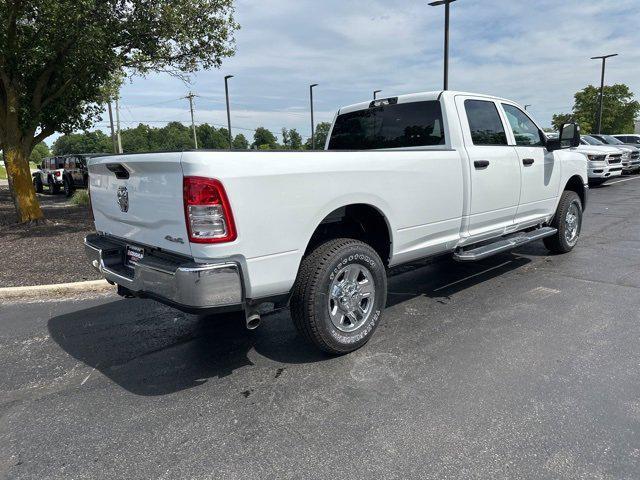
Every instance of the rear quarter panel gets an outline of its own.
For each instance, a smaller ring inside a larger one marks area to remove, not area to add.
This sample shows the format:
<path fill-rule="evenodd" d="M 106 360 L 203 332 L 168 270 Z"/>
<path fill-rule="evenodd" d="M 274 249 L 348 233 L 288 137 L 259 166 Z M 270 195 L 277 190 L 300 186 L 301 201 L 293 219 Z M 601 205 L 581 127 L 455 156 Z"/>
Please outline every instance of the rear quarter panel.
<path fill-rule="evenodd" d="M 221 257 L 234 258 L 243 263 L 248 274 L 247 295 L 252 298 L 285 293 L 292 287 L 301 259 L 314 231 L 329 213 L 346 205 L 362 203 L 373 206 L 385 216 L 392 239 L 392 265 L 440 251 L 459 238 L 463 202 L 462 167 L 459 155 L 455 150 L 327 152 L 185 152 L 181 160 L 184 176 L 205 176 L 221 180 L 228 195 L 238 232 L 238 240 L 227 244 L 191 244 L 192 254 L 199 261 Z"/>

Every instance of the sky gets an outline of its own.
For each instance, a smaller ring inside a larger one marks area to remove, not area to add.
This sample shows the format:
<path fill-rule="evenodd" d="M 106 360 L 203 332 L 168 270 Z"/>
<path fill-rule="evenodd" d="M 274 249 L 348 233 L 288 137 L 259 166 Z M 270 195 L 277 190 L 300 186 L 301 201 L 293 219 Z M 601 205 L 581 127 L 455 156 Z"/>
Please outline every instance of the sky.
<path fill-rule="evenodd" d="M 277 133 L 283 127 L 296 129 L 305 137 L 310 136 L 309 103 L 309 84 L 318 83 L 314 91 L 316 121 L 331 121 L 338 107 L 370 99 L 374 89 L 382 89 L 381 97 L 442 89 L 442 71 L 444 7 L 429 7 L 425 0 L 237 0 L 235 17 L 242 27 L 236 34 L 236 55 L 224 60 L 221 69 L 194 73 L 188 85 L 165 74 L 131 78 L 121 90 L 121 119 L 123 128 L 143 123 L 158 126 L 174 120 L 190 123 L 188 101 L 183 98 L 190 90 L 195 94 L 195 122 L 226 125 L 223 76 L 234 75 L 230 82 L 233 131 L 251 138 L 256 127 L 263 126 Z M 626 82 L 640 98 L 640 6 L 638 0 L 457 0 L 451 7 L 450 89 L 492 94 L 530 105 L 529 111 L 543 127 L 550 126 L 552 114 L 571 111 L 574 93 L 589 84 L 599 84 L 601 64 L 589 57 L 612 53 L 621 54 L 607 62 L 607 84 Z M 105 130 L 108 124 L 104 121 L 97 126 Z"/>

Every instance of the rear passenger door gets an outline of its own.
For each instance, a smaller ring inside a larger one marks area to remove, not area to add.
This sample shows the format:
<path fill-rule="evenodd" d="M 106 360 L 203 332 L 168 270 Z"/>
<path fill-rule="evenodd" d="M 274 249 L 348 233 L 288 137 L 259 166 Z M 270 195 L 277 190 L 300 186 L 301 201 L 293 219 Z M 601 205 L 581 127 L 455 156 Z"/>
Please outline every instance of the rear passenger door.
<path fill-rule="evenodd" d="M 513 147 L 509 145 L 506 133 L 506 127 L 500 114 L 499 107 L 495 101 L 481 97 L 457 96 L 456 105 L 462 125 L 465 148 L 468 157 L 470 177 L 470 192 L 468 209 L 467 228 L 468 234 L 472 237 L 488 237 L 503 233 L 513 225 L 519 201 L 521 185 L 521 172 L 518 157 Z"/>
<path fill-rule="evenodd" d="M 521 189 L 520 200 L 516 216 L 515 223 L 520 227 L 534 224 L 554 211 L 560 186 L 561 170 L 560 162 L 556 160 L 553 152 L 548 152 L 545 146 L 545 139 L 543 133 L 527 114 L 516 105 L 505 102 L 501 102 L 501 107 L 508 123 L 508 131 L 509 143 L 515 147 L 520 164 L 521 172 Z"/>

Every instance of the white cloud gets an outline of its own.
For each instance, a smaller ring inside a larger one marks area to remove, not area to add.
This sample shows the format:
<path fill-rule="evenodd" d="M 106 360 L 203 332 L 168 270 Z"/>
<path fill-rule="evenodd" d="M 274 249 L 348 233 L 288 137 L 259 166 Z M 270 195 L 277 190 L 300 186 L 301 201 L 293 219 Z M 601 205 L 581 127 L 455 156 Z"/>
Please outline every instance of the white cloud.
<path fill-rule="evenodd" d="M 262 125 L 277 132 L 282 127 L 295 127 L 305 135 L 309 135 L 308 102 L 308 84 L 320 83 L 315 92 L 318 121 L 330 121 L 337 107 L 367 99 L 379 87 L 387 95 L 440 89 L 442 80 L 442 36 L 443 10 L 430 7 L 422 0 L 272 0 L 266 1 L 238 0 L 237 19 L 243 27 L 237 34 L 237 55 L 224 61 L 222 70 L 196 74 L 190 87 L 164 75 L 136 78 L 123 89 L 123 119 L 147 121 L 175 120 L 188 121 L 188 103 L 177 99 L 191 90 L 202 96 L 196 100 L 196 119 L 226 125 L 223 75 L 233 74 L 230 85 L 234 125 L 251 129 Z M 627 83 L 640 95 L 640 32 L 637 0 L 619 0 L 614 3 L 597 0 L 542 0 L 537 2 L 504 0 L 462 0 L 452 5 L 451 57 L 450 87 L 455 89 L 491 93 L 533 105 L 531 110 L 542 124 L 549 125 L 553 113 L 570 110 L 575 92 L 586 85 L 599 83 L 600 66 L 588 57 L 613 52 L 621 55 L 608 63 L 607 82 Z"/>

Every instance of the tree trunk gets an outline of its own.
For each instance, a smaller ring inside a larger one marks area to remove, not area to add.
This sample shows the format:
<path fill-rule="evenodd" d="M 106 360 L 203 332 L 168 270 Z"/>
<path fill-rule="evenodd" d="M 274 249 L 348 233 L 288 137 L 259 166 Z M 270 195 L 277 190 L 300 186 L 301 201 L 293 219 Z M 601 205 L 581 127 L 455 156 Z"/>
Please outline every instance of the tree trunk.
<path fill-rule="evenodd" d="M 29 155 L 21 145 L 10 145 L 9 142 L 4 142 L 4 161 L 14 202 L 16 209 L 18 223 L 35 222 L 43 219 L 43 214 L 38 201 L 33 184 L 28 161 Z"/>

